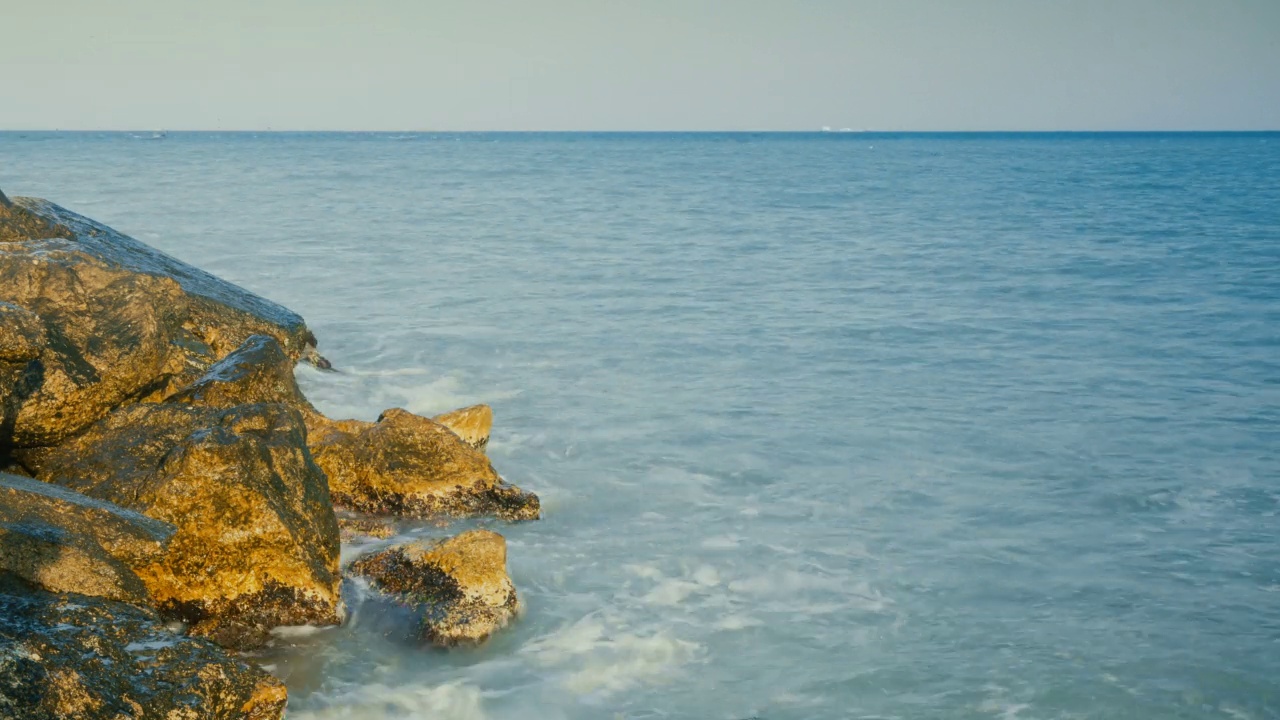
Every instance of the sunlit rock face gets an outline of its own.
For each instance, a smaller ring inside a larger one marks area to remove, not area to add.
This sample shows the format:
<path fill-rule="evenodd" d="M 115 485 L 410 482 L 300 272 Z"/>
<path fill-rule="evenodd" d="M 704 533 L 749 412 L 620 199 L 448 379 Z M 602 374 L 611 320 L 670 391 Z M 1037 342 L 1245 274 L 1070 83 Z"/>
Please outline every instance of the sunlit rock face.
<path fill-rule="evenodd" d="M 491 407 L 485 404 L 478 404 L 434 416 L 432 419 L 450 429 L 467 443 L 480 450 L 484 450 L 488 443 L 493 421 L 493 413 Z"/>
<path fill-rule="evenodd" d="M 442 424 L 401 409 L 389 409 L 373 424 L 353 420 L 332 422 L 321 418 L 309 418 L 309 441 L 317 463 L 326 471 L 335 503 L 362 512 L 416 517 L 490 515 L 513 520 L 537 519 L 541 508 L 537 496 L 503 482 L 485 455 Z"/>
<path fill-rule="evenodd" d="M 118 406 L 140 399 L 158 399 L 198 378 L 209 366 L 256 334 L 272 336 L 291 360 L 298 360 L 315 341 L 301 317 L 280 306 L 183 263 L 100 224 L 41 199 L 19 198 L 0 202 L 0 301 L 6 321 L 24 312 L 34 315 L 44 329 L 33 336 L 29 317 L 0 336 L 0 387 L 17 388 L 5 394 L 9 407 L 0 418 L 0 445 L 27 447 L 52 445 L 80 432 Z M 13 364 L 22 364 L 15 382 Z"/>
<path fill-rule="evenodd" d="M 177 531 L 162 558 L 137 570 L 162 613 L 192 623 L 191 632 L 239 649 L 265 643 L 268 629 L 278 625 L 335 624 L 341 617 L 338 531 L 324 474 L 310 458 L 301 413 L 283 404 L 253 403 L 222 409 L 179 403 L 145 403 L 118 409 L 73 440 L 24 462 L 38 468 L 38 477 L 176 525 Z"/>
<path fill-rule="evenodd" d="M 472 530 L 444 540 L 416 542 L 392 547 L 359 559 L 350 566 L 351 573 L 368 578 L 376 588 L 417 609 L 423 614 L 418 634 L 423 639 L 438 645 L 449 646 L 481 642 L 510 622 L 518 612 L 518 598 L 506 568 L 506 543 L 502 535 L 486 530 Z"/>
<path fill-rule="evenodd" d="M 173 526 L 108 503 L 92 499 L 56 485 L 0 473 L 0 572 L 8 572 L 35 586 L 55 592 L 72 592 L 142 605 L 150 605 L 153 600 L 134 570 L 162 558 L 167 543 L 176 530 Z"/>

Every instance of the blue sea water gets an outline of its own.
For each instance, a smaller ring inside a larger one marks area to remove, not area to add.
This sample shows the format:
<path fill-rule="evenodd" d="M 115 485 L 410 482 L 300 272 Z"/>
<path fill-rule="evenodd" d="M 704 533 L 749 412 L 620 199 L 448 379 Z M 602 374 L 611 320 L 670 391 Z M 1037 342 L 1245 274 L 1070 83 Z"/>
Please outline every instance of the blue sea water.
<path fill-rule="evenodd" d="M 329 414 L 371 419 L 388 406 L 429 413 L 486 401 L 497 413 L 490 454 L 500 473 L 544 498 L 544 520 L 515 526 L 483 521 L 508 537 L 510 570 L 525 605 L 520 621 L 479 650 L 430 651 L 398 639 L 406 618 L 351 586 L 351 620 L 343 629 L 284 633 L 263 660 L 290 685 L 290 718 L 761 718 L 1003 718 L 1280 718 L 1280 135 L 476 134 L 102 134 L 1 133 L 0 186 L 7 194 L 44 196 L 295 309 L 306 317 L 341 375 L 299 369 L 303 389 Z M 446 534 L 464 525 L 411 527 L 413 535 Z"/>

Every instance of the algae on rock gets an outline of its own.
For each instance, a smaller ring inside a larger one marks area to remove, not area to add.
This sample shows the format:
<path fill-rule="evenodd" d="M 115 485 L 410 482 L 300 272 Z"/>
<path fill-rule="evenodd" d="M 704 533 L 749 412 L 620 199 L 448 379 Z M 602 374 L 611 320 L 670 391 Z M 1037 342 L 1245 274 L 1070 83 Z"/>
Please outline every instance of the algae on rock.
<path fill-rule="evenodd" d="M 481 642 L 510 622 L 518 612 L 519 605 L 517 595 L 506 569 L 506 543 L 502 535 L 486 530 L 472 530 L 444 540 L 415 542 L 392 547 L 361 558 L 350 565 L 353 574 L 369 578 L 375 587 L 418 609 L 423 613 L 420 634 L 423 639 L 442 646 Z"/>
<path fill-rule="evenodd" d="M 284 685 L 266 672 L 232 656 L 208 641 L 170 633 L 154 610 L 74 593 L 50 593 L 32 588 L 0 572 L 0 717 L 30 720 L 197 720 L 279 720 L 288 701 Z"/>

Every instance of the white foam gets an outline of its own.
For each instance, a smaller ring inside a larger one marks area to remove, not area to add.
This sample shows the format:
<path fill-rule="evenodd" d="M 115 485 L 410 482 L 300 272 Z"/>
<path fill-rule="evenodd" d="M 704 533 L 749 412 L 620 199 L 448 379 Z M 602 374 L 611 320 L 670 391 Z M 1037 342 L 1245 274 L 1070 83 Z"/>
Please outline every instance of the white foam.
<path fill-rule="evenodd" d="M 289 710 L 288 717 L 292 720 L 394 720 L 410 718 L 449 720 L 486 720 L 480 688 L 458 681 L 432 686 L 420 684 L 397 686 L 378 684 L 366 685 L 331 700 L 325 707 L 306 710 Z"/>
<path fill-rule="evenodd" d="M 679 666 L 692 660 L 697 656 L 701 646 L 696 643 L 676 639 L 661 633 L 646 637 L 624 635 L 606 644 L 607 653 L 598 653 L 580 669 L 565 677 L 564 686 L 572 692 L 583 694 L 592 693 L 611 694 L 642 684 L 654 684 L 669 679 Z"/>
<path fill-rule="evenodd" d="M 284 639 L 298 638 L 310 636 L 328 630 L 338 626 L 328 626 L 298 625 L 296 626 L 279 626 L 271 629 L 269 634 Z"/>
<path fill-rule="evenodd" d="M 732 631 L 761 626 L 764 624 L 761 620 L 740 614 L 732 614 L 723 617 L 714 623 L 714 627 L 719 630 Z"/>
<path fill-rule="evenodd" d="M 700 590 L 702 586 L 697 583 L 673 579 L 666 579 L 659 582 L 643 599 L 647 603 L 665 606 L 674 606 L 680 604 L 693 593 Z"/>
<path fill-rule="evenodd" d="M 681 666 L 698 658 L 703 649 L 700 644 L 671 636 L 668 631 L 662 630 L 644 635 L 613 630 L 600 618 L 589 616 L 528 644 L 519 652 L 531 655 L 537 664 L 563 670 L 561 681 L 564 688 L 575 694 L 600 698 L 640 685 L 658 684 L 671 679 Z"/>

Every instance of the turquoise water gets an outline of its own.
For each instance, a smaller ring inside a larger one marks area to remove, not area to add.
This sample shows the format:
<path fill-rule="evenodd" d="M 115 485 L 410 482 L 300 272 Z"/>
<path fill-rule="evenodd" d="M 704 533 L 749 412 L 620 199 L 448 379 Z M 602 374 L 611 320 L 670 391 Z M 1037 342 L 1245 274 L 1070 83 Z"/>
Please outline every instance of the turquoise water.
<path fill-rule="evenodd" d="M 544 497 L 543 521 L 499 528 L 509 539 L 509 566 L 526 607 L 520 622 L 481 650 L 434 652 L 397 640 L 406 618 L 351 586 L 352 621 L 344 629 L 286 634 L 264 660 L 291 685 L 290 718 L 1004 718 L 1280 718 L 1280 135 L 225 135 L 1 134 L 0 188 L 12 195 L 42 195 L 293 308 L 306 317 L 341 375 L 299 370 L 304 389 L 327 413 L 372 419 L 386 406 L 431 413 L 483 400 L 497 413 L 490 454 L 504 476 Z"/>

